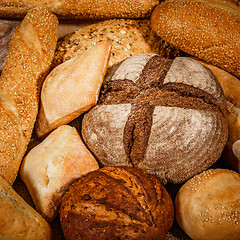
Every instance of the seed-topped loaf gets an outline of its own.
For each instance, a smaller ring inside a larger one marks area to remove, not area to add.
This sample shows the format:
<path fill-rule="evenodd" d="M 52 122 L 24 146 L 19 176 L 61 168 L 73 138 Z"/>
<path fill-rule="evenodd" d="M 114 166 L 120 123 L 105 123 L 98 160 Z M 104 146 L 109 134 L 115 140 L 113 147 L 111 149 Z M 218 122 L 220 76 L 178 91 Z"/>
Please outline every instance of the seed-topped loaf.
<path fill-rule="evenodd" d="M 175 200 L 176 220 L 183 230 L 194 240 L 239 240 L 240 232 L 240 175 L 236 172 L 225 169 L 210 169 L 199 174 L 190 179 L 182 186 L 178 192 Z"/>
<path fill-rule="evenodd" d="M 225 70 L 240 78 L 240 8 L 229 1 L 221 0 L 166 0 L 168 1 L 163 1 L 153 10 L 151 17 L 151 25 L 153 30 L 164 40 L 185 52 L 204 60 Z"/>
<path fill-rule="evenodd" d="M 84 115 L 82 123 L 82 133 L 85 143 L 103 166 L 120 165 L 130 166 L 142 169 L 149 173 L 156 174 L 164 182 L 178 183 L 183 182 L 197 173 L 206 169 L 218 160 L 226 143 L 228 135 L 227 123 L 225 117 L 226 105 L 224 96 L 219 83 L 211 71 L 197 61 L 190 58 L 178 57 L 173 60 L 167 59 L 155 54 L 140 54 L 129 58 L 111 69 L 104 80 L 97 105 Z"/>
<path fill-rule="evenodd" d="M 27 14 L 21 23 L 16 29 L 11 40 L 8 55 L 1 74 L 0 81 L 0 124 L 0 145 L 1 149 L 0 162 L 0 174 L 3 176 L 12 184 L 17 176 L 20 165 L 28 144 L 30 140 L 38 111 L 40 89 L 43 81 L 50 68 L 51 63 L 53 59 L 58 37 L 58 18 L 51 12 L 44 8 L 34 8 Z"/>
<path fill-rule="evenodd" d="M 58 43 L 52 67 L 54 67 L 80 54 L 101 41 L 111 41 L 112 43 L 111 56 L 109 62 L 109 68 L 114 65 L 122 61 L 128 57 L 142 53 L 151 53 L 149 52 L 157 53 L 168 58 L 173 58 L 183 53 L 174 47 L 164 41 L 151 30 L 150 20 L 146 19 L 142 20 L 126 19 L 111 19 L 84 26 L 74 33 L 67 36 Z"/>
<path fill-rule="evenodd" d="M 93 18 L 95 19 L 118 18 L 143 18 L 149 16 L 152 10 L 159 2 L 159 0 L 131 0 L 127 1 L 123 0 L 110 0 L 106 1 L 100 0 L 48 0 L 26 0 L 22 1 L 18 0 L 1 0 L 0 5 L 0 17 L 15 18 L 20 18 L 24 16 L 29 10 L 35 7 L 44 7 L 50 10 L 57 15 L 59 19 L 89 19 Z"/>

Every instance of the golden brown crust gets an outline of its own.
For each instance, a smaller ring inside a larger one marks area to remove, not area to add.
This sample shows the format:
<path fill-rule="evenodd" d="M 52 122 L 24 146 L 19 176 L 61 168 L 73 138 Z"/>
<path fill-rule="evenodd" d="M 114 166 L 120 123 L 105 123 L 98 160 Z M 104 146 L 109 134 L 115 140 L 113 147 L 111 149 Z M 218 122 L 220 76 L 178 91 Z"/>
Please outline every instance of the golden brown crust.
<path fill-rule="evenodd" d="M 27 187 L 34 201 L 36 208 L 43 217 L 50 223 L 57 216 L 61 200 L 69 186 L 74 180 L 91 171 L 97 170 L 99 167 L 97 162 L 90 152 L 87 149 L 83 143 L 76 129 L 68 125 L 62 125 L 54 131 L 42 142 L 31 150 L 26 156 L 21 164 L 20 175 Z"/>
<path fill-rule="evenodd" d="M 14 190 L 11 186 L 5 179 L 0 176 L 0 223 L 1 221 L 0 230 L 0 239 L 25 240 L 33 240 L 31 239 L 40 240 L 52 240 L 52 231 L 50 225 L 42 218 L 40 214 L 23 200 Z"/>
<path fill-rule="evenodd" d="M 79 19 L 100 18 L 140 18 L 144 17 L 149 16 L 154 6 L 156 6 L 159 2 L 159 0 L 133 0 L 129 1 L 121 0 L 110 0 L 106 1 L 98 0 L 80 0 L 82 1 L 74 0 L 40 0 L 27 0 L 23 1 L 17 0 L 2 0 L 0 4 L 0 17 L 6 17 L 11 18 L 22 17 L 32 8 L 42 6 L 48 8 L 60 18 L 69 18 L 67 19 L 75 18 Z"/>
<path fill-rule="evenodd" d="M 63 198 L 60 210 L 60 219 L 64 235 L 68 240 L 73 239 L 78 235 L 78 239 L 157 239 L 165 239 L 168 231 L 172 225 L 173 221 L 173 205 L 170 197 L 166 190 L 160 183 L 156 177 L 147 174 L 140 170 L 124 167 L 106 167 L 90 173 L 84 176 L 71 186 L 69 191 Z"/>
<path fill-rule="evenodd" d="M 212 169 L 195 176 L 183 185 L 176 196 L 175 203 L 176 217 L 177 221 L 182 228 L 192 239 L 205 240 L 217 240 L 224 239 L 239 240 L 240 230 L 240 176 L 238 173 L 224 169 Z"/>
<path fill-rule="evenodd" d="M 17 174 L 15 167 L 15 165 L 19 165 L 21 161 L 32 133 L 38 110 L 39 98 L 39 92 L 42 80 L 48 71 L 53 58 L 58 36 L 58 21 L 55 15 L 43 8 L 37 8 L 39 9 L 34 9 L 27 14 L 19 27 L 17 27 L 11 41 L 8 55 L 0 79 L 0 91 L 5 93 L 7 95 L 14 101 L 16 105 L 20 123 L 25 139 L 25 143 L 20 146 L 22 148 L 10 149 L 11 153 L 10 158 L 12 161 L 12 166 L 15 170 L 8 173 L 12 176 L 7 179 L 12 184 Z M 17 141 L 10 136 L 5 139 L 8 144 L 12 141 Z M 9 166 L 10 167 L 3 157 L 1 157 L 1 163 Z M 3 119 L 1 119 L 1 124 L 5 124 Z M 5 148 L 3 142 L 0 148 Z M 19 153 L 17 158 L 15 158 L 17 152 Z M 11 129 L 7 129 L 10 134 Z"/>
<path fill-rule="evenodd" d="M 151 16 L 151 22 L 153 30 L 163 39 L 178 48 L 190 54 L 217 66 L 239 77 L 240 75 L 240 12 L 239 7 L 229 2 L 220 0 L 207 1 L 205 0 L 181 0 L 179 1 L 173 0 L 164 1 L 155 8 Z"/>
<path fill-rule="evenodd" d="M 238 158 L 233 154 L 232 147 L 234 142 L 240 139 L 240 80 L 227 72 L 217 67 L 202 61 L 199 61 L 203 64 L 209 68 L 214 74 L 217 78 L 220 83 L 224 93 L 226 99 L 227 105 L 226 117 L 228 124 L 228 131 L 229 135 L 227 144 L 223 152 L 223 159 L 230 168 L 236 171 L 240 172 L 240 163 Z"/>
<path fill-rule="evenodd" d="M 53 63 L 52 68 L 82 53 L 89 48 L 102 41 L 108 40 L 112 41 L 112 49 L 108 67 L 115 65 L 130 56 L 142 53 L 147 53 L 154 52 L 168 58 L 173 58 L 180 54 L 180 51 L 176 49 L 172 46 L 165 42 L 151 30 L 150 20 L 146 19 L 142 20 L 126 19 L 110 19 L 83 27 L 74 33 L 69 35 L 58 43 Z"/>

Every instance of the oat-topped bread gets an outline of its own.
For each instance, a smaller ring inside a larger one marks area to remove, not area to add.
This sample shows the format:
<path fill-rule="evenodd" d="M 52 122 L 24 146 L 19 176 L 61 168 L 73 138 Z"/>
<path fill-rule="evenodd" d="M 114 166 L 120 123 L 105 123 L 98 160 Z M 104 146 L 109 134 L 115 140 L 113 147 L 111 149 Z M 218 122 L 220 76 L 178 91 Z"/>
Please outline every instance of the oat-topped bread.
<path fill-rule="evenodd" d="M 153 11 L 151 17 L 151 25 L 154 31 L 164 40 L 185 52 L 204 60 L 225 70 L 240 78 L 240 8 L 229 1 L 221 0 L 167 0 L 160 3 Z"/>
<path fill-rule="evenodd" d="M 142 53 L 148 53 L 152 52 L 157 53 L 165 57 L 171 58 L 180 55 L 180 51 L 162 40 L 151 30 L 150 21 L 146 19 L 142 20 L 124 19 L 111 19 L 89 25 L 81 28 L 73 34 L 71 34 L 59 42 L 56 51 L 52 68 L 67 60 L 76 56 L 101 41 L 106 40 L 112 41 L 112 50 L 109 66 L 110 67 L 131 56 Z"/>
<path fill-rule="evenodd" d="M 140 54 L 129 58 L 111 69 L 104 80 L 97 105 L 84 115 L 82 123 L 82 132 L 83 138 L 88 147 L 94 154 L 100 163 L 105 166 L 114 165 L 125 165 L 143 169 L 149 173 L 155 174 L 164 182 L 180 183 L 211 166 L 219 158 L 226 143 L 228 135 L 227 123 L 225 117 L 226 105 L 224 95 L 219 83 L 211 71 L 197 61 L 186 57 L 178 57 L 173 60 L 166 59 L 156 54 Z"/>
<path fill-rule="evenodd" d="M 60 220 L 64 235 L 67 240 L 92 240 L 97 239 L 101 240 L 112 239 L 126 239 L 137 240 L 142 239 L 161 240 L 166 239 L 166 234 L 172 226 L 174 215 L 173 203 L 167 191 L 161 184 L 157 178 L 142 171 L 137 169 L 124 167 L 106 167 L 87 174 L 74 183 L 63 198 L 60 210 Z"/>

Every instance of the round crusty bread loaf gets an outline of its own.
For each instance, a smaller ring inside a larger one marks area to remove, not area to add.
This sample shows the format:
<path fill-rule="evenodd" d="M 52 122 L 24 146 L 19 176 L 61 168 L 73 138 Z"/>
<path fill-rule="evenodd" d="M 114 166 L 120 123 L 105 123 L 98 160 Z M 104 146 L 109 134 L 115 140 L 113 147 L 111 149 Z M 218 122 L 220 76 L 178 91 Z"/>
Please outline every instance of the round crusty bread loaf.
<path fill-rule="evenodd" d="M 74 33 L 69 35 L 58 43 L 52 67 L 55 67 L 63 62 L 80 54 L 81 54 L 89 48 L 95 45 L 101 41 L 110 40 L 112 43 L 111 56 L 109 62 L 109 68 L 130 56 L 142 53 L 148 53 L 152 52 L 157 53 L 165 57 L 173 58 L 174 57 L 180 55 L 180 51 L 169 44 L 165 42 L 152 31 L 150 25 L 150 20 L 146 19 L 144 20 L 122 19 L 111 19 L 84 26 Z"/>
<path fill-rule="evenodd" d="M 186 233 L 194 240 L 239 240 L 240 232 L 240 176 L 238 173 L 224 169 L 211 169 L 193 177 L 182 186 L 177 194 L 175 201 L 175 210 L 177 222 Z"/>
<path fill-rule="evenodd" d="M 168 0 L 159 4 L 154 10 L 151 16 L 151 25 L 154 31 L 164 40 L 178 48 L 192 55 L 204 60 L 225 70 L 239 77 L 240 75 L 240 8 L 234 4 L 227 1 L 219 0 Z"/>
<path fill-rule="evenodd" d="M 98 104 L 84 115 L 82 123 L 82 135 L 85 143 L 100 163 L 104 166 L 125 165 L 140 168 L 151 174 L 156 174 L 164 182 L 181 183 L 196 174 L 206 169 L 218 160 L 226 143 L 228 135 L 227 123 L 224 116 L 225 110 L 225 99 L 219 83 L 210 70 L 205 67 L 197 61 L 190 58 L 178 57 L 173 60 L 163 58 L 155 54 L 140 54 L 129 58 L 111 69 L 105 77 L 100 94 Z"/>
<path fill-rule="evenodd" d="M 161 184 L 157 178 L 142 171 L 133 168 L 121 167 L 106 167 L 101 169 L 91 172 L 81 178 L 75 183 L 70 188 L 62 200 L 60 211 L 60 220 L 64 235 L 67 240 L 94 239 L 137 239 L 135 240 L 144 239 L 160 240 L 166 238 L 166 234 L 172 226 L 174 215 L 174 210 L 172 201 L 167 191 Z"/>

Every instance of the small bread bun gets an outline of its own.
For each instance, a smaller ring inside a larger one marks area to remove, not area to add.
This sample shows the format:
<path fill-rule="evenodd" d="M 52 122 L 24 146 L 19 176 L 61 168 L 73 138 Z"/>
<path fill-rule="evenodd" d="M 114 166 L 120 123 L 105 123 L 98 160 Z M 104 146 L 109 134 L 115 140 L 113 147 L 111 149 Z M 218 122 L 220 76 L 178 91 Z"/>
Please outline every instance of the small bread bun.
<path fill-rule="evenodd" d="M 178 223 L 188 236 L 195 240 L 239 240 L 240 232 L 240 175 L 234 171 L 223 169 L 211 169 L 193 177 L 193 178 L 189 180 L 182 186 L 177 194 L 175 201 L 176 219 Z"/>
<path fill-rule="evenodd" d="M 151 16 L 151 24 L 153 29 L 162 39 L 191 55 L 195 56 L 219 67 L 229 72 L 238 77 L 240 76 L 240 11 L 239 7 L 232 3 L 227 1 L 221 0 L 168 0 L 160 3 L 154 10 Z"/>
<path fill-rule="evenodd" d="M 96 239 L 100 240 L 111 239 L 126 239 L 137 240 L 142 239 L 161 240 L 166 238 L 166 234 L 172 225 L 174 217 L 174 213 L 173 204 L 168 193 L 156 177 L 147 174 L 141 170 L 128 167 L 104 167 L 104 168 L 94 171 L 82 177 L 75 183 L 70 188 L 63 198 L 60 210 L 60 220 L 64 235 L 67 240 L 86 240 L 84 239 L 92 240 Z"/>

